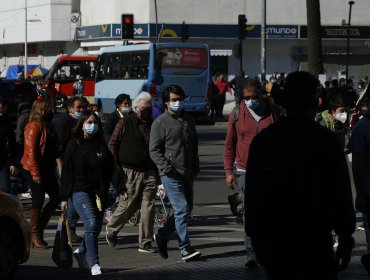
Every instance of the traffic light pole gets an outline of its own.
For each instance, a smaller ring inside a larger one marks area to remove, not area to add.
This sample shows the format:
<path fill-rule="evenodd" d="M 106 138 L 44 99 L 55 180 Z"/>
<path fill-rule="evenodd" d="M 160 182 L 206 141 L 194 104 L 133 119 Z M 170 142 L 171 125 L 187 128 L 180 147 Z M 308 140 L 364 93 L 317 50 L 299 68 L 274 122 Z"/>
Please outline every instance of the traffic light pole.
<path fill-rule="evenodd" d="M 262 3 L 262 16 L 263 18 L 261 26 L 261 82 L 265 84 L 266 76 L 266 31 L 266 0 L 263 0 Z"/>
<path fill-rule="evenodd" d="M 239 47 L 240 63 L 240 71 L 244 70 L 243 69 L 243 50 L 242 52 L 243 48 L 243 40 L 240 39 L 239 42 Z"/>

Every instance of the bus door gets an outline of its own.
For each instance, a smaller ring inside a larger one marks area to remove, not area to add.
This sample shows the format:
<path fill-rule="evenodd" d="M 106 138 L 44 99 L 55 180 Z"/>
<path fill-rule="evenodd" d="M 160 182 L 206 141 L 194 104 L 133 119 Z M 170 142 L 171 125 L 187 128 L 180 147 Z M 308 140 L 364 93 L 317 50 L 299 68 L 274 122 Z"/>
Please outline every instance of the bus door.
<path fill-rule="evenodd" d="M 179 85 L 185 91 L 186 97 L 184 103 L 184 109 L 188 112 L 201 115 L 205 115 L 209 113 L 209 104 L 207 101 L 207 91 L 210 80 L 209 61 L 209 56 L 208 49 L 204 47 L 179 46 L 173 47 L 161 46 L 159 45 L 156 51 L 156 67 L 155 71 L 157 84 L 157 93 L 159 97 L 166 86 L 173 84 Z"/>

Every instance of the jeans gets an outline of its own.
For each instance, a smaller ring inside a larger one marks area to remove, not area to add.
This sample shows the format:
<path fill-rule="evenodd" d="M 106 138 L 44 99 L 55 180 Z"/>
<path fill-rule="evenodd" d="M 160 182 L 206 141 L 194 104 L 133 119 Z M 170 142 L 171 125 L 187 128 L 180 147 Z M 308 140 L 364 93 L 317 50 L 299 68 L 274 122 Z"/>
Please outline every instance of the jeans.
<path fill-rule="evenodd" d="M 367 251 L 369 255 L 370 253 L 370 234 L 369 227 L 368 218 L 366 213 L 363 213 L 363 221 L 365 230 L 365 234 L 367 246 Z"/>
<path fill-rule="evenodd" d="M 76 232 L 76 229 L 79 218 L 79 216 L 74 207 L 73 201 L 70 197 L 68 200 L 67 216 L 70 226 L 71 232 Z"/>
<path fill-rule="evenodd" d="M 10 194 L 11 192 L 11 187 L 10 174 L 8 166 L 5 164 L 2 166 L 0 166 L 0 191 Z"/>
<path fill-rule="evenodd" d="M 79 248 L 79 252 L 83 254 L 87 252 L 89 256 L 91 261 L 91 265 L 99 264 L 98 249 L 98 238 L 101 231 L 103 219 L 103 211 L 99 211 L 96 204 L 96 199 L 95 195 L 90 194 L 83 192 L 75 192 L 72 196 L 72 200 L 74 204 L 75 209 L 83 221 L 84 225 L 85 233 L 83 240 L 80 244 Z"/>
<path fill-rule="evenodd" d="M 158 235 L 160 239 L 168 239 L 168 236 L 176 230 L 178 237 L 179 245 L 179 249 L 181 252 L 185 249 L 190 246 L 190 243 L 187 226 L 189 213 L 189 209 L 191 209 L 193 204 L 193 180 L 172 178 L 167 176 L 160 176 L 165 190 L 169 200 L 174 210 L 174 212 L 171 216 L 166 222 L 163 227 L 158 230 Z"/>
<path fill-rule="evenodd" d="M 245 193 L 245 182 L 246 172 L 244 171 L 235 171 L 235 175 L 237 186 L 239 191 L 239 195 L 241 199 L 242 203 L 242 207 L 243 211 L 242 215 L 244 227 L 246 225 L 245 220 L 245 215 L 244 211 L 245 207 L 244 203 Z M 245 247 L 248 248 L 252 248 L 251 242 L 250 238 L 246 235 L 245 236 Z"/>

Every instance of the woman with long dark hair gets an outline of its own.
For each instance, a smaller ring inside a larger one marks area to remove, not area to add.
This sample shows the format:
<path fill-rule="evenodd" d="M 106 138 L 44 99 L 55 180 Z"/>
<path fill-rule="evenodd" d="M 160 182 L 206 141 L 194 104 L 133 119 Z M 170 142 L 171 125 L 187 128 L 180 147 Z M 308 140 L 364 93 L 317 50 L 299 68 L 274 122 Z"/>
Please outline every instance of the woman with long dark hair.
<path fill-rule="evenodd" d="M 32 229 L 32 243 L 34 248 L 39 249 L 46 249 L 47 244 L 43 237 L 43 232 L 59 203 L 58 184 L 55 174 L 56 160 L 59 156 L 60 149 L 56 134 L 50 121 L 53 117 L 52 108 L 50 101 L 46 99 L 38 99 L 33 104 L 29 120 L 24 132 L 24 151 L 21 163 L 29 182 L 31 182 L 32 200 L 32 205 L 30 211 L 30 221 Z M 49 201 L 42 210 L 44 203 L 45 191 L 49 196 Z"/>
<path fill-rule="evenodd" d="M 92 267 L 91 272 L 92 276 L 101 274 L 101 270 L 98 253 L 98 239 L 102 226 L 104 209 L 108 206 L 105 202 L 108 195 L 108 191 L 114 163 L 113 156 L 109 150 L 104 140 L 102 126 L 100 120 L 93 111 L 87 110 L 82 113 L 73 131 L 74 136 L 67 145 L 63 160 L 60 186 L 61 208 L 64 212 L 67 208 L 67 202 L 68 198 L 72 199 L 75 209 L 84 222 L 85 235 L 79 247 L 74 253 L 74 255 L 81 269 L 87 269 L 86 252 L 89 255 Z"/>

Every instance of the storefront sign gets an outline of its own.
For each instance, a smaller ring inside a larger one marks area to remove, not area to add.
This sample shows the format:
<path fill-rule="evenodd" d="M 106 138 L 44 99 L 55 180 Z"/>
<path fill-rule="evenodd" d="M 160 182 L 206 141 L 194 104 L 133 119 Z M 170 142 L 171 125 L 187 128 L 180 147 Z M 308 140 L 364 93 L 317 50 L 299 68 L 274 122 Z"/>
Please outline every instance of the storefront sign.
<path fill-rule="evenodd" d="M 347 38 L 348 36 L 348 28 L 344 26 L 324 26 L 322 27 L 321 28 L 321 34 L 322 38 L 331 38 L 335 39 L 342 38 Z M 351 26 L 350 33 L 350 38 L 353 39 L 365 39 L 370 38 L 370 27 L 364 26 Z M 301 38 L 307 38 L 307 26 L 300 26 L 300 34 Z"/>
<path fill-rule="evenodd" d="M 278 26 L 272 25 L 274 26 L 267 26 L 267 35 L 269 39 L 278 38 L 292 38 L 294 39 L 299 37 L 299 30 L 298 26 Z"/>

